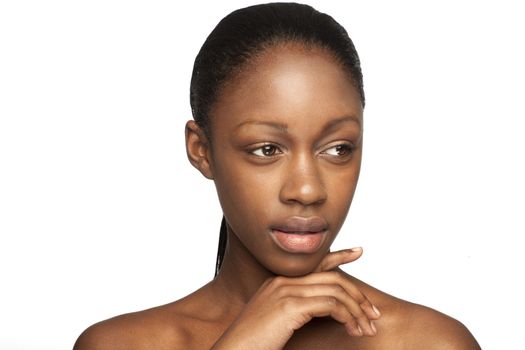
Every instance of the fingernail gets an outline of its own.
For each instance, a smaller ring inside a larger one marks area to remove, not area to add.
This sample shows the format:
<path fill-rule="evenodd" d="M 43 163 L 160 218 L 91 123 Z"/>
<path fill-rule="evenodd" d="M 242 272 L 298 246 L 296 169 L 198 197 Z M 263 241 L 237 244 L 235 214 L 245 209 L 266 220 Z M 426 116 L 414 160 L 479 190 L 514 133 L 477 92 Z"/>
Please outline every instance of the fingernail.
<path fill-rule="evenodd" d="M 358 331 L 358 335 L 361 335 L 359 336 L 363 335 L 363 332 L 360 326 L 358 325 L 357 327 Z"/>
<path fill-rule="evenodd" d="M 375 305 L 372 305 L 373 310 L 379 317 L 381 314 Z"/>
<path fill-rule="evenodd" d="M 377 330 L 375 326 L 373 321 L 371 321 L 370 324 L 374 334 L 377 334 Z"/>
<path fill-rule="evenodd" d="M 362 247 L 353 247 L 355 248 L 351 248 L 350 251 L 355 252 L 357 252 L 362 251 Z"/>

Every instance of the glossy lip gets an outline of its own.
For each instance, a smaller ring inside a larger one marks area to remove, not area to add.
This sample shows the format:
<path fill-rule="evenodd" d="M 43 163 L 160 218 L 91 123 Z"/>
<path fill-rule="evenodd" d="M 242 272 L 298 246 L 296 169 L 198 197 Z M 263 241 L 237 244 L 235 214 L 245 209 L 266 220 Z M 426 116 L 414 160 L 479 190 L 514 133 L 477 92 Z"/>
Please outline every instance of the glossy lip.
<path fill-rule="evenodd" d="M 274 242 L 282 249 L 291 253 L 313 253 L 317 252 L 324 242 L 327 236 L 328 228 L 327 222 L 322 218 L 317 216 L 309 217 L 292 216 L 277 224 L 270 227 L 271 237 Z"/>

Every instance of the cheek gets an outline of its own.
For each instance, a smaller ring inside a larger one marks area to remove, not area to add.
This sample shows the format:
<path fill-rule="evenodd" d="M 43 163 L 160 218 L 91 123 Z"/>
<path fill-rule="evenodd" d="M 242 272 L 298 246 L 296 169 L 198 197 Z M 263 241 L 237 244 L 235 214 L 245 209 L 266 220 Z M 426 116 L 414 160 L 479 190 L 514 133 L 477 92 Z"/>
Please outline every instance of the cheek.
<path fill-rule="evenodd" d="M 348 212 L 356 189 L 359 176 L 360 167 L 360 163 L 356 161 L 351 167 L 337 171 L 330 171 L 325 176 L 326 181 L 325 185 L 328 191 L 327 210 L 327 215 L 333 216 L 331 218 L 341 226 Z"/>
<path fill-rule="evenodd" d="M 357 185 L 359 174 L 359 170 L 353 169 L 349 169 L 351 170 L 338 172 L 331 177 L 332 183 L 329 185 L 331 189 L 332 200 L 336 201 L 341 202 L 351 201 Z"/>
<path fill-rule="evenodd" d="M 278 197 L 278 174 L 274 173 L 266 173 L 257 171 L 257 169 L 238 159 L 237 161 L 221 161 L 220 166 L 216 170 L 215 183 L 221 205 L 231 224 L 237 223 L 244 226 L 252 226 L 265 220 L 270 214 L 272 205 Z"/>

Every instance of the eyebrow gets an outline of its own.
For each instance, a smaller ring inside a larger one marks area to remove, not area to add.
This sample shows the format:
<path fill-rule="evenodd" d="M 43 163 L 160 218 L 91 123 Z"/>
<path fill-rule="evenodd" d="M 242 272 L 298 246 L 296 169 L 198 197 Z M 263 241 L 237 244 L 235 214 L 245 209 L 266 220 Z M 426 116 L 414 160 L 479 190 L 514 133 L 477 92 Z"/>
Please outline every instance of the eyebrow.
<path fill-rule="evenodd" d="M 246 125 L 261 125 L 271 127 L 277 130 L 282 133 L 286 133 L 288 129 L 288 124 L 278 122 L 261 120 L 247 120 L 236 126 L 236 130 Z M 337 127 L 342 123 L 349 122 L 353 122 L 357 124 L 361 127 L 362 125 L 360 118 L 350 115 L 352 116 L 344 116 L 333 120 L 326 124 L 323 128 L 322 133 L 324 133 Z"/>
<path fill-rule="evenodd" d="M 322 133 L 324 133 L 330 130 L 334 129 L 342 123 L 348 122 L 352 122 L 357 124 L 361 129 L 362 127 L 362 123 L 361 119 L 357 117 L 352 115 L 347 115 L 349 116 L 344 116 L 331 121 L 324 126 Z"/>
<path fill-rule="evenodd" d="M 274 128 L 283 133 L 287 132 L 288 127 L 286 124 L 277 122 L 260 120 L 247 120 L 243 122 L 236 126 L 235 131 L 243 126 L 250 124 L 255 125 L 259 125 L 268 126 Z"/>

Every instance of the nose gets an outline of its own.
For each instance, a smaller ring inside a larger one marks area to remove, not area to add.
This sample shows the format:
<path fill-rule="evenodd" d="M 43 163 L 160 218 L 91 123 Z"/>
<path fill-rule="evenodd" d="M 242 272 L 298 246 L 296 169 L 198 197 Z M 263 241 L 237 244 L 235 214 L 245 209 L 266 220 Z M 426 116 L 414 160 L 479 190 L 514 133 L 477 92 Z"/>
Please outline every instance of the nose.
<path fill-rule="evenodd" d="M 310 155 L 302 155 L 290 160 L 289 166 L 286 170 L 284 181 L 280 191 L 280 200 L 285 203 L 298 203 L 304 206 L 323 203 L 327 197 L 327 193 L 325 188 L 315 159 Z"/>

